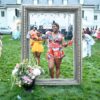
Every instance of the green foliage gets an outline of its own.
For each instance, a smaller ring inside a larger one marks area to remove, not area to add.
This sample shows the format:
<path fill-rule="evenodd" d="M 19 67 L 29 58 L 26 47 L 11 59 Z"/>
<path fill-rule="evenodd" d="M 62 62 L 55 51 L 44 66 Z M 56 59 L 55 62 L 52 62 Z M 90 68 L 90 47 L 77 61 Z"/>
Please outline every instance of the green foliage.
<path fill-rule="evenodd" d="M 0 59 L 0 100 L 18 100 L 17 97 L 18 95 L 21 96 L 22 100 L 99 100 L 100 98 L 100 40 L 96 40 L 96 44 L 93 46 L 92 51 L 92 57 L 90 58 L 87 57 L 83 59 L 83 68 L 82 66 L 83 72 L 82 70 L 83 77 L 81 85 L 77 86 L 35 86 L 32 93 L 28 92 L 27 92 L 22 88 L 20 88 L 16 86 L 11 90 L 10 88 L 11 86 L 11 82 L 10 77 L 11 79 L 11 73 L 16 63 L 20 63 L 21 57 L 21 44 L 20 40 L 12 40 L 10 36 L 3 36 L 2 43 L 3 41 L 3 51 L 2 55 Z M 72 59 L 72 53 L 71 51 L 72 47 L 70 47 L 65 49 L 66 53 L 66 56 L 63 58 L 66 59 L 62 61 L 61 74 L 61 76 L 62 78 L 73 77 Z M 41 55 L 41 65 L 45 71 L 45 75 L 41 76 L 42 77 L 48 78 L 49 76 L 48 67 L 45 57 L 46 50 L 45 48 L 45 52 Z M 46 48 L 46 46 L 44 47 Z"/>

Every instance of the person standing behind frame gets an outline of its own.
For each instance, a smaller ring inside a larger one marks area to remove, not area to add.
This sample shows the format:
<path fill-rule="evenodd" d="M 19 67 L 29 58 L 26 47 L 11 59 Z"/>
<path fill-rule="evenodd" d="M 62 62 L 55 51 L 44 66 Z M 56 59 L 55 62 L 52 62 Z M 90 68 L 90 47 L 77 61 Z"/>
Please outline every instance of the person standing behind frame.
<path fill-rule="evenodd" d="M 36 32 L 37 28 L 33 26 L 32 27 L 31 25 L 30 30 L 27 35 L 26 38 L 29 39 L 29 42 L 31 48 L 33 44 L 33 39 L 31 38 Z"/>
<path fill-rule="evenodd" d="M 83 58 L 87 56 L 90 57 L 91 57 L 91 51 L 92 47 L 95 43 L 94 39 L 92 38 L 93 37 L 88 34 L 84 34 L 83 32 L 82 37 L 82 56 Z"/>
<path fill-rule="evenodd" d="M 48 46 L 47 57 L 49 70 L 51 78 L 54 78 L 54 65 L 56 68 L 56 78 L 59 78 L 60 74 L 60 69 L 61 65 L 60 67 L 62 60 L 62 59 L 64 56 L 63 46 L 64 47 L 65 47 L 69 44 L 65 43 L 64 42 L 64 37 L 59 31 L 59 26 L 56 22 L 52 24 L 52 28 L 53 32 L 50 31 L 46 32 L 46 37 L 48 42 Z"/>
<path fill-rule="evenodd" d="M 100 39 L 100 27 L 97 32 L 97 35 L 96 37 L 99 41 Z"/>
<path fill-rule="evenodd" d="M 42 36 L 42 32 L 41 34 L 40 30 L 35 29 L 37 28 L 31 27 L 31 29 L 28 33 L 27 36 L 28 40 L 30 37 L 30 46 L 34 57 L 38 65 L 40 65 L 40 56 L 41 54 L 44 50 L 42 43 L 43 43 L 43 40 L 41 36 Z"/>

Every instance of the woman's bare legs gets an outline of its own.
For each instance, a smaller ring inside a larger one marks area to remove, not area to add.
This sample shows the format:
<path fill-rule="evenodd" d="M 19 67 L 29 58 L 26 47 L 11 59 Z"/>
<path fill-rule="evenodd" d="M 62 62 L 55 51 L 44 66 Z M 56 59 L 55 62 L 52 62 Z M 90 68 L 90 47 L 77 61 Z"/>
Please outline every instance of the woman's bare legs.
<path fill-rule="evenodd" d="M 54 78 L 54 58 L 50 58 L 48 61 L 49 70 L 51 78 Z"/>
<path fill-rule="evenodd" d="M 39 52 L 37 52 L 36 56 L 37 54 L 37 62 L 39 66 L 40 64 L 40 57 L 41 53 Z"/>
<path fill-rule="evenodd" d="M 56 78 L 59 78 L 60 74 L 60 67 L 62 59 L 63 58 L 55 58 L 56 71 Z"/>
<path fill-rule="evenodd" d="M 41 53 L 39 52 L 34 52 L 33 54 L 38 65 L 40 65 L 40 57 Z"/>
<path fill-rule="evenodd" d="M 37 64 L 36 53 L 37 52 L 33 52 L 33 55 L 36 62 Z"/>

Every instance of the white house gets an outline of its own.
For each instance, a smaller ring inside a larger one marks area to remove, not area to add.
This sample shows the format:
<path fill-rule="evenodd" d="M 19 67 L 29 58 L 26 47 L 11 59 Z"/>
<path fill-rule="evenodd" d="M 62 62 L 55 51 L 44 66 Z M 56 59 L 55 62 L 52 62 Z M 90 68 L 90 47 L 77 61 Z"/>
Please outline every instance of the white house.
<path fill-rule="evenodd" d="M 2 6 L 0 8 L 0 14 L 1 12 L 0 17 L 0 27 L 2 27 L 6 25 L 7 25 L 7 18 L 6 7 Z"/>
<path fill-rule="evenodd" d="M 83 5 L 82 10 L 82 26 L 85 27 L 94 28 L 92 27 L 96 28 L 100 27 L 100 8 L 97 9 L 97 6 L 99 5 L 94 6 L 96 5 Z"/>
<path fill-rule="evenodd" d="M 20 12 L 21 2 L 18 1 L 20 0 L 15 1 L 17 0 L 1 0 L 0 4 L 1 2 L 0 7 L 0 27 L 11 27 L 11 29 L 13 25 L 14 27 L 14 22 L 18 19 L 20 18 Z"/>
<path fill-rule="evenodd" d="M 99 10 L 96 10 L 95 8 L 94 15 L 94 24 L 93 22 L 94 26 L 98 26 L 100 29 L 100 7 L 99 5 Z"/>
<path fill-rule="evenodd" d="M 93 24 L 94 20 L 94 9 L 96 8 L 92 5 L 83 5 L 82 12 L 82 26 L 85 27 L 91 27 L 95 25 L 93 25 L 94 23 Z"/>
<path fill-rule="evenodd" d="M 42 5 L 66 5 L 64 6 L 70 5 L 74 5 L 81 4 L 82 6 L 82 26 L 85 27 L 91 27 L 89 28 L 94 27 L 94 28 L 96 27 L 100 27 L 100 0 L 0 0 L 0 27 L 7 27 L 7 26 L 11 27 L 15 21 L 21 17 L 20 15 L 21 9 L 20 10 L 21 4 L 27 4 Z"/>
<path fill-rule="evenodd" d="M 5 5 L 1 7 L 0 8 L 0 27 L 11 27 L 12 25 L 15 21 L 15 20 L 19 18 L 20 16 L 17 10 L 21 7 L 18 5 Z"/>

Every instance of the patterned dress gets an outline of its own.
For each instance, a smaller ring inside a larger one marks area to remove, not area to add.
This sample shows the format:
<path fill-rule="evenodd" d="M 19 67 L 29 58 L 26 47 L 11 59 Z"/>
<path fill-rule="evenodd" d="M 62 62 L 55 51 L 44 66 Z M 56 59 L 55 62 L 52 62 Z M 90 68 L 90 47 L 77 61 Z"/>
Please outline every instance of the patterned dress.
<path fill-rule="evenodd" d="M 47 58 L 50 59 L 59 58 L 63 58 L 64 56 L 64 52 L 62 48 L 62 42 L 64 38 L 62 34 L 59 32 L 55 35 L 55 37 L 52 35 L 55 33 L 51 32 L 48 32 L 46 35 L 48 42 L 48 47 Z"/>
<path fill-rule="evenodd" d="M 32 31 L 30 31 L 30 45 L 33 53 L 34 52 L 43 52 L 44 50 L 44 48 L 42 44 L 43 43 L 42 39 L 41 41 L 35 40 L 32 38 L 37 38 L 37 39 L 42 37 L 38 37 L 36 32 Z"/>

